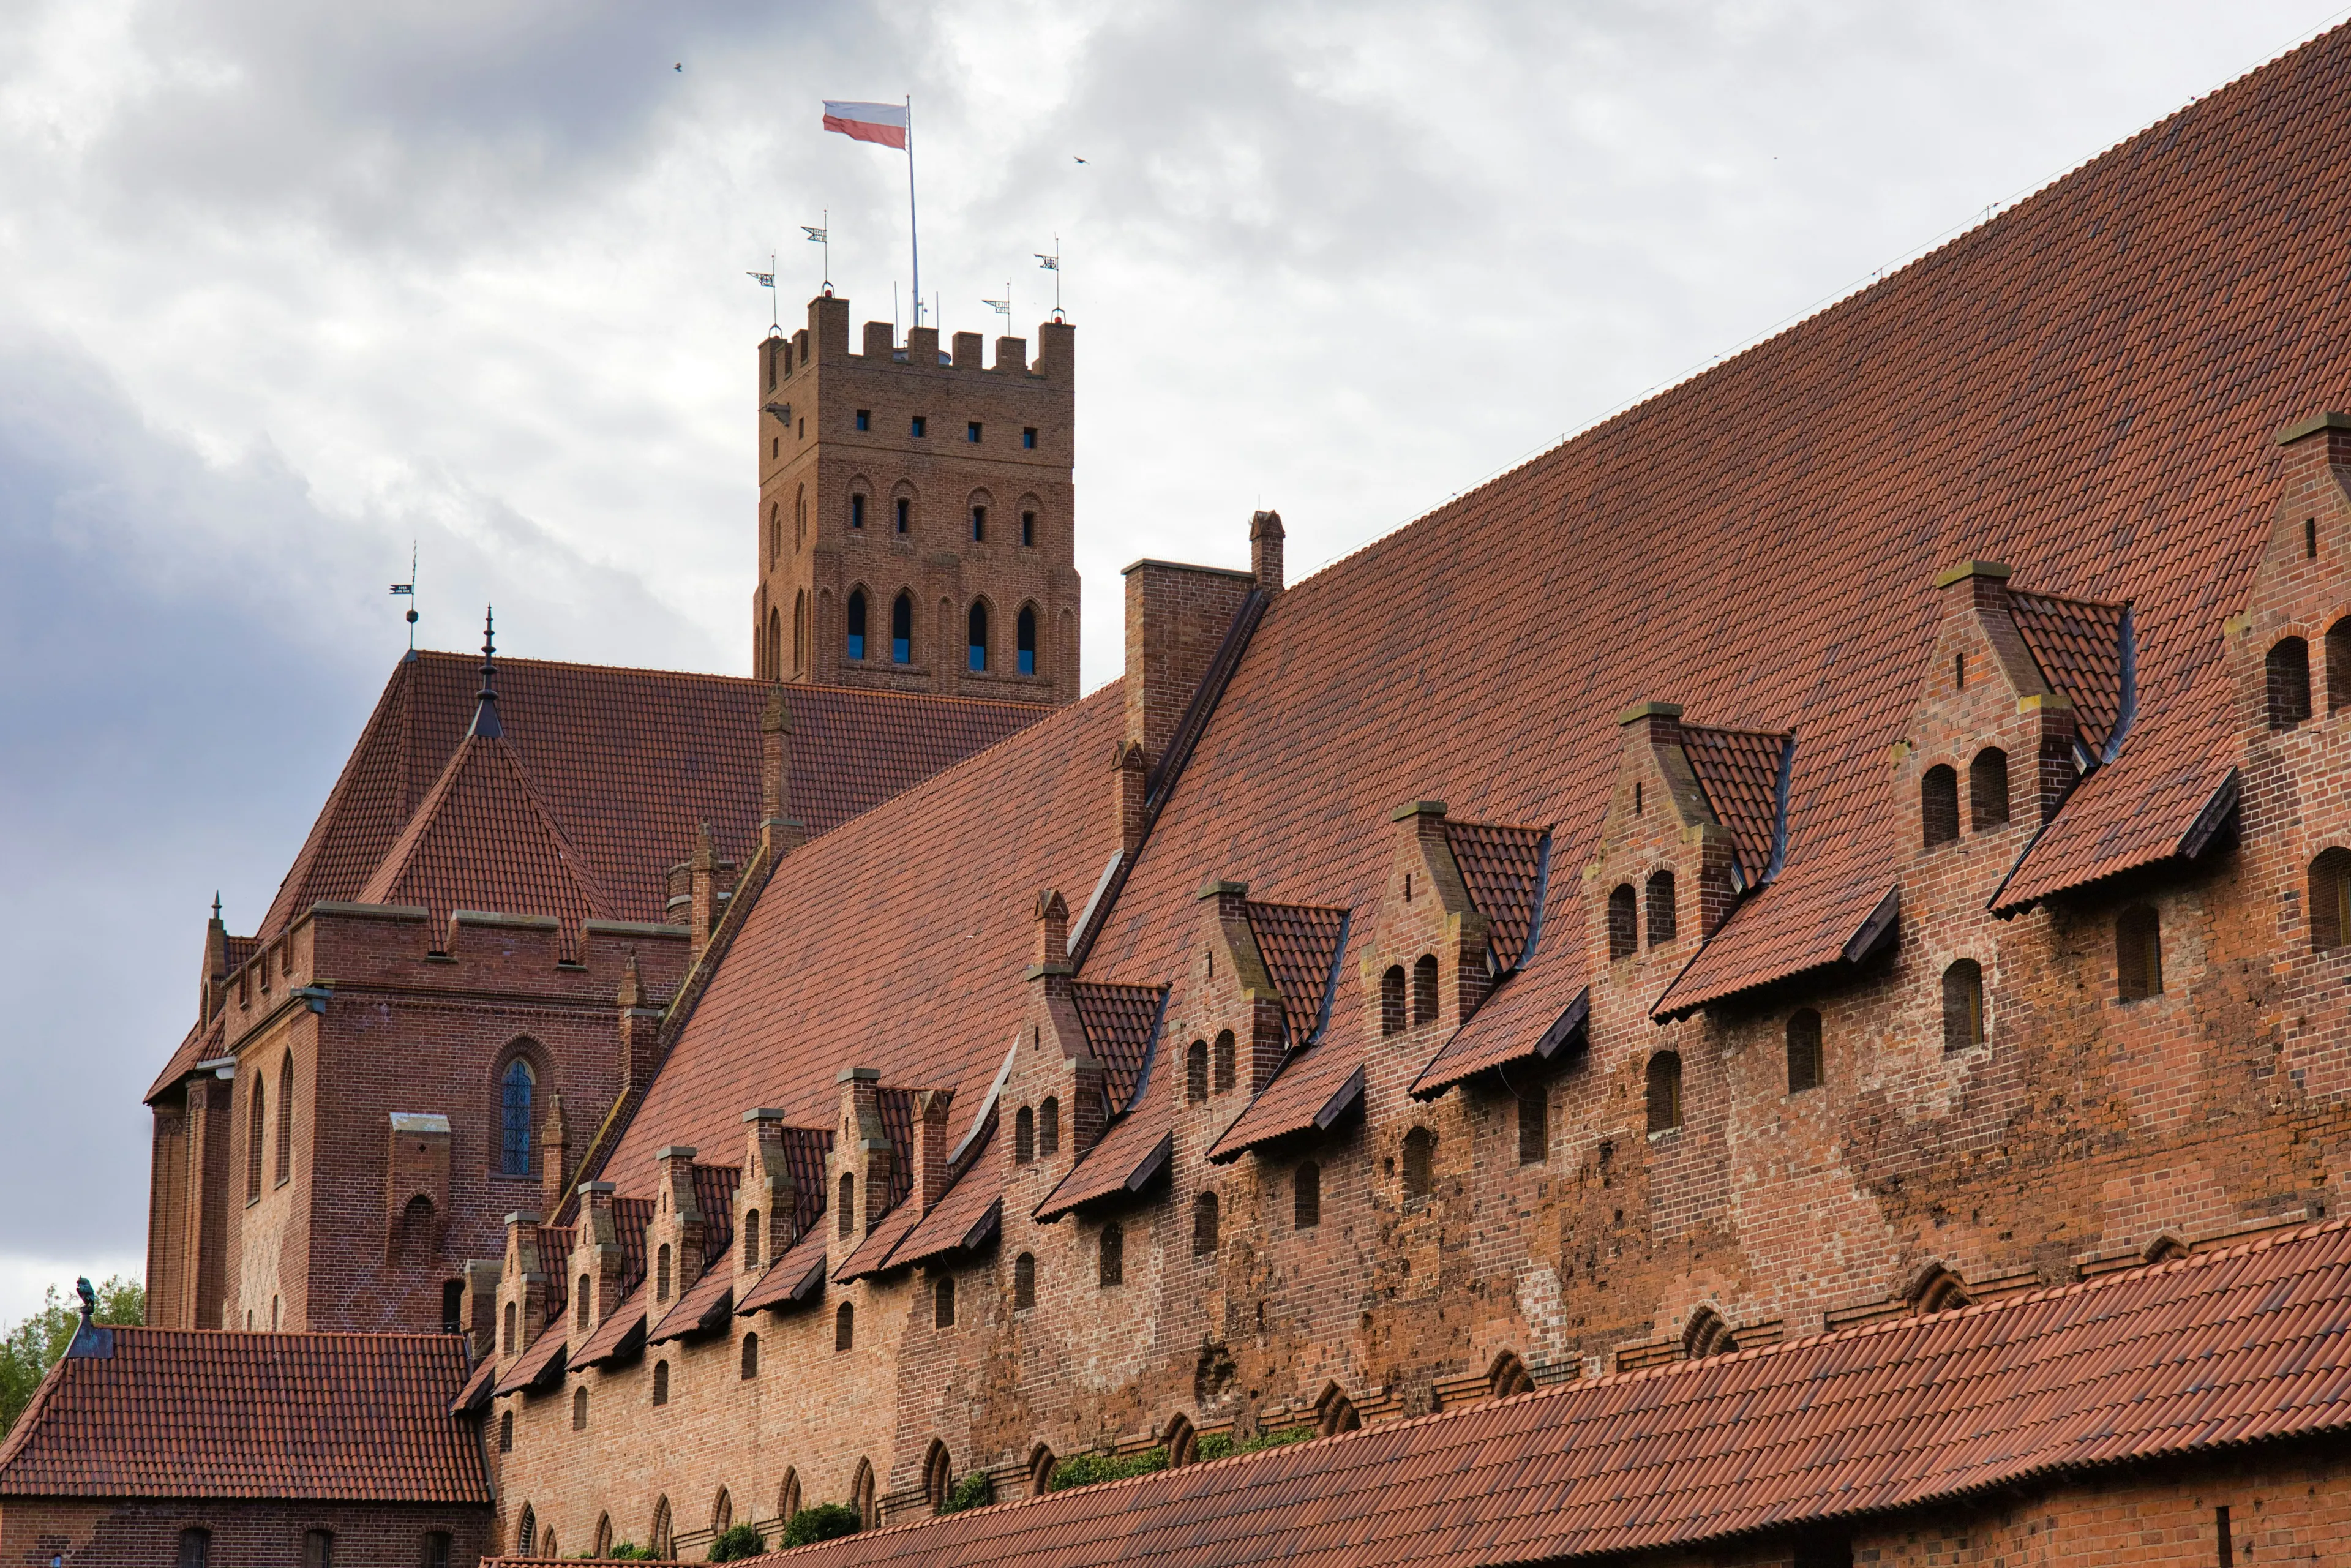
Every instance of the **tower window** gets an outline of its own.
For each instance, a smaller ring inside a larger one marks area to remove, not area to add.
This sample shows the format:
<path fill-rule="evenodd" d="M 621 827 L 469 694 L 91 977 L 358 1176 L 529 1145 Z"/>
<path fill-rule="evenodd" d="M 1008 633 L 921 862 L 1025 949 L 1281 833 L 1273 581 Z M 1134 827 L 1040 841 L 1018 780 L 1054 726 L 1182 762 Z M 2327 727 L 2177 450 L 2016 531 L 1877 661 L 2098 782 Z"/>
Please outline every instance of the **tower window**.
<path fill-rule="evenodd" d="M 1672 943 L 1677 938 L 1677 927 L 1675 879 L 1671 871 L 1660 870 L 1649 876 L 1646 884 L 1646 933 L 1648 945 L 1653 947 Z"/>
<path fill-rule="evenodd" d="M 1609 956 L 1612 961 L 1632 956 L 1637 947 L 1636 895 L 1630 884 L 1620 884 L 1609 894 L 1606 914 L 1606 929 Z"/>
<path fill-rule="evenodd" d="M 760 1215 L 758 1209 L 750 1209 L 745 1215 L 742 1256 L 743 1268 L 747 1270 L 757 1269 L 760 1263 L 760 1243 L 759 1235 Z"/>
<path fill-rule="evenodd" d="M 1819 1086 L 1823 1081 L 1822 1041 L 1822 1020 L 1817 1011 L 1804 1008 L 1790 1015 L 1786 1027 L 1787 1090 L 1792 1094 L 1805 1092 Z"/>
<path fill-rule="evenodd" d="M 1661 1051 L 1649 1060 L 1646 1071 L 1647 1132 L 1654 1134 L 1676 1130 L 1683 1124 L 1682 1068 L 1677 1053 Z"/>
<path fill-rule="evenodd" d="M 2272 730 L 2286 730 L 2309 718 L 2312 711 L 2307 644 L 2299 637 L 2286 637 L 2272 647 L 2265 658 L 2265 670 L 2268 725 Z"/>
<path fill-rule="evenodd" d="M 1033 1161 L 1035 1156 L 1034 1114 L 1029 1107 L 1021 1106 L 1016 1115 L 1013 1145 L 1013 1156 L 1016 1164 L 1025 1165 Z"/>
<path fill-rule="evenodd" d="M 871 430 L 871 410 L 859 409 L 854 412 L 854 429 L 859 432 L 866 432 Z"/>
<path fill-rule="evenodd" d="M 1207 1040 L 1195 1040 L 1188 1049 L 1186 1055 L 1186 1099 L 1194 1103 L 1207 1099 L 1209 1078 L 1209 1050 Z"/>
<path fill-rule="evenodd" d="M 1036 449 L 1038 433 L 1035 427 L 1024 427 L 1022 443 L 1024 449 Z"/>
<path fill-rule="evenodd" d="M 575 1388 L 572 1405 L 571 1429 L 579 1431 L 587 1429 L 589 1422 L 589 1389 L 583 1385 Z"/>
<path fill-rule="evenodd" d="M 982 424 L 978 422 L 968 422 L 967 428 L 967 442 L 971 444 L 979 444 L 982 439 Z"/>
<path fill-rule="evenodd" d="M 1021 523 L 1020 544 L 1025 548 L 1034 547 L 1035 542 L 1036 513 L 1032 511 L 1024 511 L 1021 515 Z"/>
<path fill-rule="evenodd" d="M 892 612 L 892 658 L 894 663 L 904 664 L 911 662 L 911 639 L 913 618 L 913 609 L 910 596 L 902 591 L 893 602 Z"/>
<path fill-rule="evenodd" d="M 846 616 L 846 653 L 849 659 L 862 661 L 866 656 L 866 644 L 868 612 L 866 596 L 862 589 L 852 592 L 848 600 Z"/>
<path fill-rule="evenodd" d="M 2133 1002 L 2163 994 L 2159 916 L 2153 907 L 2140 904 L 2125 910 L 2116 919 L 2117 999 Z"/>
<path fill-rule="evenodd" d="M 854 529 L 862 530 L 865 526 L 865 497 L 862 495 L 852 495 L 851 498 L 851 527 Z"/>
<path fill-rule="evenodd" d="M 1022 675 L 1034 675 L 1037 672 L 1037 618 L 1033 607 L 1024 606 L 1017 616 L 1016 626 L 1018 671 Z"/>
<path fill-rule="evenodd" d="M 926 421 L 925 416 L 912 416 L 910 423 L 910 436 L 916 438 L 926 437 Z"/>
<path fill-rule="evenodd" d="M 1301 1162 L 1295 1171 L 1293 1180 L 1293 1228 L 1300 1230 L 1319 1227 L 1322 1197 L 1321 1169 L 1315 1161 Z"/>
<path fill-rule="evenodd" d="M 1942 982 L 1944 1040 L 1946 1052 L 1962 1051 L 1985 1043 L 1981 968 L 1975 960 L 1962 958 L 1952 963 L 1944 973 Z"/>
<path fill-rule="evenodd" d="M 852 1173 L 844 1172 L 839 1176 L 837 1233 L 844 1239 L 853 1236 L 855 1228 L 855 1176 Z"/>
<path fill-rule="evenodd" d="M 1381 1030 L 1383 1035 L 1393 1035 L 1402 1032 L 1406 1026 L 1405 974 L 1402 966 L 1392 966 L 1383 974 L 1381 992 Z"/>
<path fill-rule="evenodd" d="M 985 602 L 974 602 L 968 615 L 968 668 L 975 672 L 985 672 L 988 666 L 988 618 Z"/>
<path fill-rule="evenodd" d="M 1438 965 L 1434 954 L 1426 954 L 1416 960 L 1413 973 L 1413 1023 L 1416 1027 L 1436 1021 L 1439 1009 Z"/>
<path fill-rule="evenodd" d="M 1954 769 L 1945 764 L 1928 768 L 1921 781 L 1922 841 L 1925 848 L 1933 848 L 1959 838 L 1958 779 Z"/>
<path fill-rule="evenodd" d="M 1980 832 L 2007 825 L 2011 819 L 2008 758 L 2003 749 L 1990 747 L 1977 754 L 1970 768 L 1971 830 Z"/>
<path fill-rule="evenodd" d="M 909 497 L 897 497 L 895 504 L 894 527 L 896 534 L 904 535 L 910 531 L 911 503 Z"/>
<path fill-rule="evenodd" d="M 987 509 L 984 505 L 975 505 L 971 509 L 971 538 L 974 542 L 986 542 Z"/>

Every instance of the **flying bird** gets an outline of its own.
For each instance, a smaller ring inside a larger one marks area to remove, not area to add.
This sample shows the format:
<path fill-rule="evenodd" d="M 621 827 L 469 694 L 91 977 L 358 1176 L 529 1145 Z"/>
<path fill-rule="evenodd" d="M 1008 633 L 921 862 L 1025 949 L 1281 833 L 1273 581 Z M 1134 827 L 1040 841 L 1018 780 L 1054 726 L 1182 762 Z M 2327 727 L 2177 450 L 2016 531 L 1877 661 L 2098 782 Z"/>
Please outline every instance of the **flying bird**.
<path fill-rule="evenodd" d="M 1085 164 L 1089 162 L 1085 158 L 1073 155 L 1074 162 L 1079 164 Z"/>
<path fill-rule="evenodd" d="M 682 73 L 683 69 L 682 61 L 674 66 L 674 72 Z"/>

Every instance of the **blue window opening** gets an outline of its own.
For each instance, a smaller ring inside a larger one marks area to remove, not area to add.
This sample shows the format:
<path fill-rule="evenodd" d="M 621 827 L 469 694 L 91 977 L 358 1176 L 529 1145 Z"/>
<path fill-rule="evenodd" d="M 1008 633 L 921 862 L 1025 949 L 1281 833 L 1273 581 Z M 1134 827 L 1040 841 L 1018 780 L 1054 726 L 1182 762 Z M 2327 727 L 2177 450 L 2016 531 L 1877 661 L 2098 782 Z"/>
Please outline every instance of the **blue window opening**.
<path fill-rule="evenodd" d="M 1019 673 L 1023 675 L 1035 675 L 1037 664 L 1037 624 L 1034 608 L 1023 606 L 1017 619 L 1017 661 Z"/>
<path fill-rule="evenodd" d="M 512 1176 L 531 1176 L 531 1113 L 535 1083 L 531 1070 L 527 1062 L 517 1057 L 507 1068 L 501 1082 L 501 1174 Z"/>
<path fill-rule="evenodd" d="M 974 672 L 985 672 L 987 668 L 988 620 L 986 604 L 976 601 L 971 608 L 968 618 L 968 666 Z"/>
<path fill-rule="evenodd" d="M 913 437 L 921 438 L 926 436 L 926 420 L 925 416 L 913 416 L 911 420 L 910 433 Z"/>
<path fill-rule="evenodd" d="M 892 612 L 893 661 L 902 664 L 911 663 L 911 642 L 913 610 L 910 597 L 903 591 L 894 601 Z"/>
<path fill-rule="evenodd" d="M 975 505 L 971 510 L 971 538 L 974 542 L 986 542 L 987 509 L 984 505 Z"/>
<path fill-rule="evenodd" d="M 1023 432 L 1023 447 L 1027 449 L 1034 449 L 1037 445 L 1037 440 L 1038 431 L 1033 427 L 1026 427 Z"/>
<path fill-rule="evenodd" d="M 855 411 L 854 419 L 854 429 L 860 432 L 865 432 L 871 430 L 871 410 L 860 409 Z"/>
<path fill-rule="evenodd" d="M 847 606 L 847 655 L 850 659 L 862 661 L 866 657 L 867 601 L 864 592 L 861 590 L 852 592 Z"/>
<path fill-rule="evenodd" d="M 862 529 L 865 525 L 865 497 L 854 494 L 852 497 L 852 509 L 851 525 L 853 529 Z"/>
<path fill-rule="evenodd" d="M 982 439 L 982 424 L 978 422 L 968 422 L 967 426 L 967 443 L 979 444 Z"/>

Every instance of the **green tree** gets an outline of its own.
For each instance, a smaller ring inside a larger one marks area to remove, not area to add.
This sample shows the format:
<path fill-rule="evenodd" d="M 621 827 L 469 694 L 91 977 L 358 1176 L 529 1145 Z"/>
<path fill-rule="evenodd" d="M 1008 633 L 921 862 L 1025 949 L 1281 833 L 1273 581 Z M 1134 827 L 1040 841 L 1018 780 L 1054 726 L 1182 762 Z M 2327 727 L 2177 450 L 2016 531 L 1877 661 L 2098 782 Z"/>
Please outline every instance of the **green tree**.
<path fill-rule="evenodd" d="M 5 1437 L 28 1403 L 48 1368 L 65 1353 L 79 1322 L 79 1304 L 62 1296 L 57 1286 L 47 1289 L 42 1307 L 9 1328 L 0 1342 L 0 1437 Z M 116 1275 L 97 1288 L 96 1322 L 110 1325 L 136 1325 L 143 1322 L 145 1297 L 143 1284 L 135 1279 Z"/>
<path fill-rule="evenodd" d="M 855 1507 L 840 1503 L 820 1503 L 799 1511 L 788 1523 L 780 1544 L 790 1547 L 858 1533 L 862 1528 L 862 1517 Z"/>
<path fill-rule="evenodd" d="M 765 1552 L 765 1542 L 761 1532 L 751 1523 L 739 1521 L 719 1534 L 713 1542 L 708 1553 L 707 1561 L 719 1562 L 754 1557 Z"/>

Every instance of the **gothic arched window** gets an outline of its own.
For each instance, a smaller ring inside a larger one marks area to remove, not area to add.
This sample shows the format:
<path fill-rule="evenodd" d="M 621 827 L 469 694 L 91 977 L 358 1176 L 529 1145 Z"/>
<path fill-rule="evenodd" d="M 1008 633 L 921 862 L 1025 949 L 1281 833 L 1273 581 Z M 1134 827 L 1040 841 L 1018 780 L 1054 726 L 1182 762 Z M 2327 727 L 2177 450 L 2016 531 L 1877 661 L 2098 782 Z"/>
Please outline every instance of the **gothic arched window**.
<path fill-rule="evenodd" d="M 517 1056 L 509 1063 L 502 1076 L 500 1087 L 501 1124 L 500 1174 L 514 1176 L 528 1176 L 532 1174 L 532 1113 L 536 1079 L 528 1061 Z"/>
<path fill-rule="evenodd" d="M 911 663 L 911 645 L 913 621 L 913 606 L 910 595 L 902 591 L 893 601 L 892 611 L 892 660 L 900 664 Z"/>
<path fill-rule="evenodd" d="M 1023 675 L 1034 675 L 1037 672 L 1038 656 L 1037 617 L 1033 606 L 1023 606 L 1017 618 L 1016 628 L 1018 673 Z"/>
<path fill-rule="evenodd" d="M 985 601 L 977 601 L 971 605 L 968 614 L 968 668 L 974 672 L 984 672 L 988 669 L 989 648 L 989 617 Z"/>
<path fill-rule="evenodd" d="M 862 589 L 857 589 L 849 595 L 846 612 L 846 654 L 849 659 L 862 661 L 866 656 L 868 609 L 867 598 Z"/>

